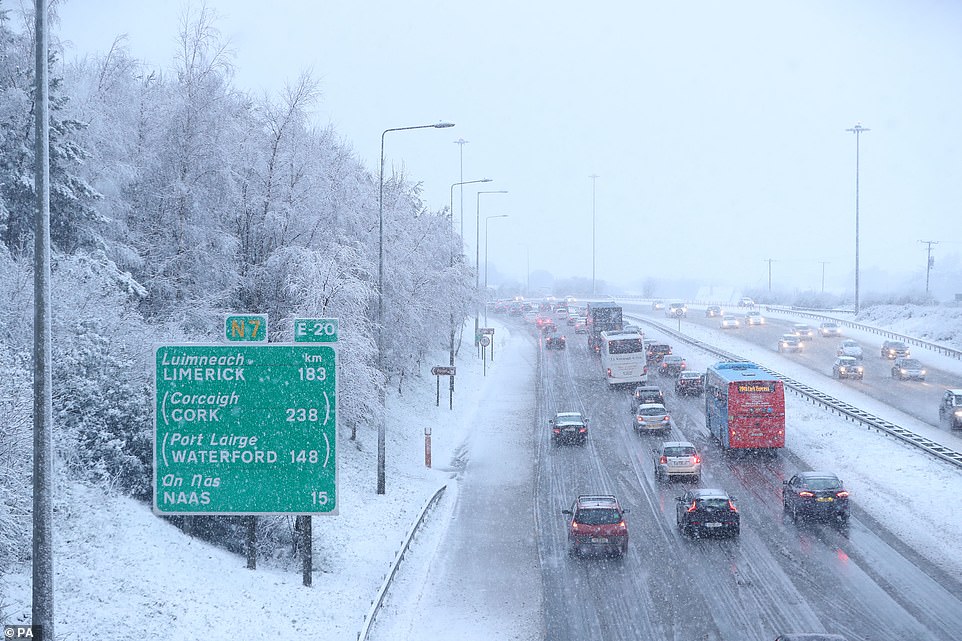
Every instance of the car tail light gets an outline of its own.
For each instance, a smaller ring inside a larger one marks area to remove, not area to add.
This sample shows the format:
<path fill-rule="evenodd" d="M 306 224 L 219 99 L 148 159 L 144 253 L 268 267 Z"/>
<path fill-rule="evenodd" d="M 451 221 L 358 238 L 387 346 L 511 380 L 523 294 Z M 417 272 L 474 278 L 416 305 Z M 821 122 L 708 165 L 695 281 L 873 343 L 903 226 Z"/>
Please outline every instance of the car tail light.
<path fill-rule="evenodd" d="M 612 377 L 612 372 L 611 368 L 607 368 L 606 373 L 607 377 L 610 378 Z"/>
<path fill-rule="evenodd" d="M 692 459 L 693 464 L 699 464 L 701 463 L 701 459 L 700 456 L 696 455 L 694 455 L 693 454 Z"/>
<path fill-rule="evenodd" d="M 728 503 L 729 510 L 732 512 L 738 512 L 737 508 L 731 500 L 729 500 Z"/>
<path fill-rule="evenodd" d="M 667 464 L 667 457 L 663 455 L 662 455 L 659 460 L 659 464 L 663 464 L 661 465 Z"/>
<path fill-rule="evenodd" d="M 648 368 L 646 364 L 643 369 L 643 372 L 646 376 L 648 373 Z"/>
<path fill-rule="evenodd" d="M 585 433 L 587 432 L 587 428 L 583 426 L 579 428 L 579 432 L 581 433 Z"/>
<path fill-rule="evenodd" d="M 578 523 L 573 521 L 571 525 L 571 529 L 573 530 L 577 530 L 579 529 L 579 525 Z"/>
<path fill-rule="evenodd" d="M 560 428 L 554 428 L 553 431 L 554 434 L 560 434 L 561 431 Z"/>
<path fill-rule="evenodd" d="M 814 495 L 814 493 L 809 491 L 801 491 L 798 496 L 807 498 L 815 496 Z"/>
<path fill-rule="evenodd" d="M 693 501 L 691 505 L 686 511 L 689 513 L 695 512 L 697 509 L 697 505 L 695 501 Z"/>
<path fill-rule="evenodd" d="M 619 522 L 618 527 L 619 529 L 623 530 L 627 530 L 626 522 L 623 520 Z"/>
<path fill-rule="evenodd" d="M 849 496 L 849 492 L 844 490 L 837 492 L 836 495 L 839 498 L 846 498 Z"/>

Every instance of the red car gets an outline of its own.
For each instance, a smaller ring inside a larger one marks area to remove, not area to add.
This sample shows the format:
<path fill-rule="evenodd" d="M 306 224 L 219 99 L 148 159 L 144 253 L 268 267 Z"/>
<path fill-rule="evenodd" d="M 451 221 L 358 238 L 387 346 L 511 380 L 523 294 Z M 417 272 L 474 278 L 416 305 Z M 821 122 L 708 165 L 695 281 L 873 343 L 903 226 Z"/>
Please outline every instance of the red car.
<path fill-rule="evenodd" d="M 623 509 L 613 495 L 581 495 L 575 501 L 570 509 L 561 511 L 568 517 L 568 535 L 569 553 L 578 556 L 588 551 L 611 555 L 623 556 L 627 552 L 628 540 L 628 531 L 624 516 L 627 510 Z"/>

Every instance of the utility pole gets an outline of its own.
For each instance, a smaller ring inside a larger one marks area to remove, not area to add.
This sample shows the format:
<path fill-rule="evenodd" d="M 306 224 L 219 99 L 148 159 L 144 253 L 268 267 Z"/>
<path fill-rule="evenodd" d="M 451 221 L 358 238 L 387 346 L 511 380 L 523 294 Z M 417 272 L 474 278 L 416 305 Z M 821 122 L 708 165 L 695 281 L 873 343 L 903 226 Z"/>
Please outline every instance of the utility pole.
<path fill-rule="evenodd" d="M 855 225 L 855 290 L 854 311 L 857 316 L 860 310 L 859 283 L 859 154 L 860 134 L 871 130 L 861 126 L 860 123 L 851 128 L 845 130 L 856 134 L 856 180 Z"/>
<path fill-rule="evenodd" d="M 822 266 L 821 289 L 821 293 L 824 293 L 825 281 L 825 265 L 828 264 L 828 261 L 820 261 L 820 262 Z"/>
<path fill-rule="evenodd" d="M 770 293 L 772 290 L 772 264 L 774 261 L 774 259 L 767 259 L 764 261 L 768 263 L 768 289 Z"/>
<path fill-rule="evenodd" d="M 930 272 L 932 267 L 934 263 L 934 259 L 931 254 L 932 254 L 932 246 L 939 243 L 936 241 L 924 241 L 920 240 L 919 242 L 927 245 L 927 258 L 926 281 L 926 286 L 925 291 L 928 296 L 929 292 L 929 282 Z"/>
<path fill-rule="evenodd" d="M 49 104 L 47 2 L 35 0 L 35 71 L 36 77 L 34 101 L 35 149 L 34 180 L 35 184 L 34 251 L 33 438 L 33 490 L 32 625 L 37 626 L 44 639 L 55 639 L 53 548 L 53 498 L 54 468 L 52 390 L 52 344 L 50 283 L 51 261 L 50 236 Z"/>
<path fill-rule="evenodd" d="M 592 295 L 596 296 L 596 274 L 595 270 L 596 262 L 596 252 L 595 231 L 596 227 L 595 206 L 596 181 L 600 176 L 592 174 L 588 177 L 592 179 Z"/>

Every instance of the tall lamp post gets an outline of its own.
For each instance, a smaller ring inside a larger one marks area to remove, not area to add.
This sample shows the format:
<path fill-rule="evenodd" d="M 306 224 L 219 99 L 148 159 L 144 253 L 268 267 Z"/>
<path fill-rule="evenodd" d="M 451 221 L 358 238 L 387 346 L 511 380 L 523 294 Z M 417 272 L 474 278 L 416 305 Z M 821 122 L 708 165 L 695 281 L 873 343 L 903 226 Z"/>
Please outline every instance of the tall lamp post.
<path fill-rule="evenodd" d="M 482 194 L 503 194 L 509 192 L 506 190 L 493 190 L 491 191 L 481 191 L 477 192 L 476 236 L 476 293 L 479 293 L 480 287 L 480 254 L 479 250 L 480 246 L 480 200 Z M 475 344 L 477 346 L 479 325 L 480 321 L 478 309 L 476 305 L 475 328 Z"/>
<path fill-rule="evenodd" d="M 592 295 L 596 296 L 595 262 L 595 191 L 596 181 L 600 176 L 593 174 L 588 177 L 592 179 Z"/>
<path fill-rule="evenodd" d="M 870 129 L 862 127 L 860 123 L 851 128 L 845 130 L 848 132 L 854 132 L 856 139 L 856 189 L 855 193 L 856 197 L 855 202 L 855 294 L 854 309 L 856 316 L 860 310 L 859 283 L 859 149 L 860 133 L 870 131 Z"/>
<path fill-rule="evenodd" d="M 446 128 L 453 127 L 454 123 L 440 122 L 435 124 L 392 128 L 387 129 L 382 132 L 381 139 L 379 173 L 379 251 L 378 274 L 378 369 L 383 373 L 385 369 L 383 328 L 384 324 L 383 268 L 384 258 L 384 231 L 383 198 L 384 148 L 385 135 L 390 132 L 430 128 Z M 380 398 L 382 410 L 378 430 L 377 485 L 377 494 L 385 494 L 385 444 L 386 414 L 384 410 L 386 402 L 385 385 L 381 385 Z"/>
<path fill-rule="evenodd" d="M 508 214 L 500 214 L 502 215 L 485 216 L 485 276 L 484 283 L 485 299 L 487 295 L 488 279 L 488 221 L 497 218 L 504 218 L 508 217 Z M 485 300 L 484 311 L 485 327 L 487 327 L 487 305 Z"/>
<path fill-rule="evenodd" d="M 460 191 L 462 203 L 461 206 L 461 227 L 462 233 L 461 238 L 463 243 L 463 185 L 468 184 L 483 183 L 492 182 L 490 178 L 478 179 L 458 182 L 451 185 L 450 192 L 450 211 L 452 219 L 452 228 L 453 226 L 453 191 L 456 186 L 462 186 Z M 455 366 L 455 329 L 453 311 L 450 316 L 450 333 L 449 356 L 449 366 Z M 453 393 L 454 380 L 452 376 L 450 380 L 451 392 Z M 453 250 L 450 260 L 450 264 L 452 268 L 454 263 Z M 467 142 L 460 138 L 457 142 L 462 145 Z"/>

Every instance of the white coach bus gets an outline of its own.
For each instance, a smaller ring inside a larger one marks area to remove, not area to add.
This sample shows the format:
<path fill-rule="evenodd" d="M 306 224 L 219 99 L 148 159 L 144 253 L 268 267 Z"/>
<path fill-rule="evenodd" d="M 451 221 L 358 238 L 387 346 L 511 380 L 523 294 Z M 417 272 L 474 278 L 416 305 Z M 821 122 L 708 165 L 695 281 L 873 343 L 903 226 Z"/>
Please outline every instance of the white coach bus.
<path fill-rule="evenodd" d="M 600 354 L 603 373 L 610 388 L 621 386 L 632 386 L 648 383 L 648 374 L 646 354 L 643 336 L 637 332 L 612 331 L 600 333 Z"/>

